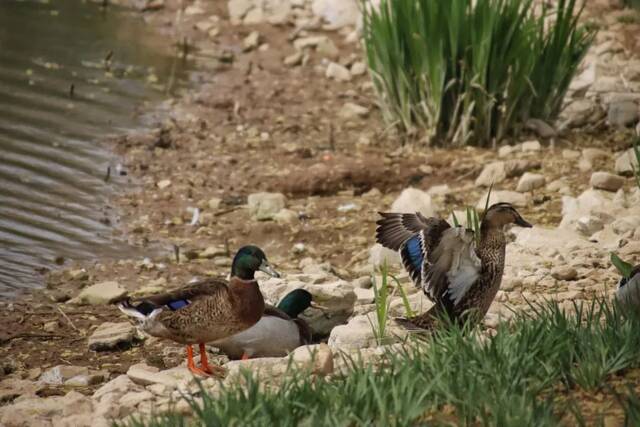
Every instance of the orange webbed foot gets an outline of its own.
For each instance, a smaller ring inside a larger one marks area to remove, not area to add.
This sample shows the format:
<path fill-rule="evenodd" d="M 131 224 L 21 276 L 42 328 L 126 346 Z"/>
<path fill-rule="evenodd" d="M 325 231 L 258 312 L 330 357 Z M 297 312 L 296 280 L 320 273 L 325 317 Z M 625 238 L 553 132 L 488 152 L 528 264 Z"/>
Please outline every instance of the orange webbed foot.
<path fill-rule="evenodd" d="M 195 365 L 195 363 L 193 357 L 193 350 L 191 346 L 189 346 L 191 345 L 187 346 L 187 366 L 190 372 L 191 372 L 196 375 L 207 377 L 210 375 L 204 370 L 199 368 Z"/>
<path fill-rule="evenodd" d="M 208 374 L 213 376 L 223 378 L 226 374 L 226 370 L 220 366 L 214 365 L 209 365 L 205 345 L 201 343 L 199 346 L 200 352 L 200 362 L 202 370 Z"/>
<path fill-rule="evenodd" d="M 188 366 L 189 371 L 193 373 L 194 375 L 199 376 L 208 377 L 212 374 L 206 370 L 198 368 L 199 367 L 193 366 Z"/>

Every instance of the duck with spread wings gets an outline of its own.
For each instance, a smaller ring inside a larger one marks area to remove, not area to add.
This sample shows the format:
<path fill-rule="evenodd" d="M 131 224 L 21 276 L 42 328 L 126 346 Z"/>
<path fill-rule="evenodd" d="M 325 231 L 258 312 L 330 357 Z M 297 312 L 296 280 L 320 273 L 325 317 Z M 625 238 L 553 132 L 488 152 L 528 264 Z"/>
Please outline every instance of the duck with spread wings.
<path fill-rule="evenodd" d="M 523 227 L 532 227 L 516 210 L 513 206 L 507 203 L 497 203 L 487 209 L 481 222 L 480 237 L 477 243 L 472 230 L 461 227 L 453 227 L 445 220 L 433 217 L 428 218 L 420 214 L 381 213 L 382 218 L 377 222 L 376 240 L 385 247 L 399 252 L 404 266 L 416 286 L 422 289 L 427 296 L 434 302 L 434 306 L 426 313 L 400 321 L 407 326 L 422 329 L 431 329 L 434 325 L 434 320 L 444 315 L 457 322 L 464 322 L 472 312 L 476 320 L 482 319 L 488 310 L 500 286 L 504 269 L 506 241 L 504 233 L 505 226 L 513 224 Z"/>

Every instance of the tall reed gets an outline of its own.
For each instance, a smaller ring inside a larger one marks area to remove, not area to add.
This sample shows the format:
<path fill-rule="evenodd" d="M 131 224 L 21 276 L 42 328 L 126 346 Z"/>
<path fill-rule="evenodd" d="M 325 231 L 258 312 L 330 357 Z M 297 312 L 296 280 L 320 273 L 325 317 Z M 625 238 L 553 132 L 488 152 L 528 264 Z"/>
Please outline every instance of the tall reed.
<path fill-rule="evenodd" d="M 429 142 L 444 145 L 474 145 L 487 146 L 519 131 L 528 118 L 552 121 L 557 117 L 570 82 L 594 38 L 595 30 L 578 22 L 583 8 L 577 6 L 576 0 L 559 0 L 554 11 L 546 3 L 538 7 L 531 0 L 381 0 L 378 9 L 363 2 L 363 37 L 368 64 L 384 117 L 407 135 L 423 133 Z"/>

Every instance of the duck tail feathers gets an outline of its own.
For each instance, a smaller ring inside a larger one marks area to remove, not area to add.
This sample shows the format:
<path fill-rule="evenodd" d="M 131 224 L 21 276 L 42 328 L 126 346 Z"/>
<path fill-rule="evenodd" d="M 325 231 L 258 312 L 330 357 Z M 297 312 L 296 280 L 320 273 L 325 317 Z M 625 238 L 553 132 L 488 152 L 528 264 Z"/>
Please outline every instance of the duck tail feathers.
<path fill-rule="evenodd" d="M 147 316 L 141 312 L 134 306 L 128 301 L 124 301 L 117 304 L 118 309 L 126 315 L 137 319 L 144 320 Z"/>
<path fill-rule="evenodd" d="M 128 299 L 117 304 L 117 307 L 125 314 L 130 317 L 136 318 L 142 321 L 147 321 L 155 319 L 164 309 L 156 307 L 151 307 L 149 303 L 144 302 L 136 306 L 132 305 Z"/>

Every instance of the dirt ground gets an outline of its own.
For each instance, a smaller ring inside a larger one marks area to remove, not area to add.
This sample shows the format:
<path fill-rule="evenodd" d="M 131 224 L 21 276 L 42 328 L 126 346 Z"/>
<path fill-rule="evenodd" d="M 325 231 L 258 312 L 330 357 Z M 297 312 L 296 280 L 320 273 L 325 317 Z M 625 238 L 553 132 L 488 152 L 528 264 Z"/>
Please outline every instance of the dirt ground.
<path fill-rule="evenodd" d="M 373 243 L 377 212 L 388 208 L 400 191 L 409 186 L 425 189 L 446 183 L 452 191 L 435 199 L 443 215 L 467 205 L 475 205 L 484 192 L 473 183 L 485 164 L 497 158 L 495 150 L 426 148 L 418 144 L 404 144 L 401 137 L 383 123 L 368 76 L 360 76 L 347 83 L 325 79 L 321 56 L 312 54 L 305 66 L 284 67 L 283 58 L 295 52 L 289 38 L 294 28 L 267 25 L 233 26 L 226 19 L 226 2 L 208 2 L 209 12 L 221 17 L 219 34 L 214 40 L 195 29 L 188 18 L 181 24 L 182 35 L 190 39 L 196 55 L 209 55 L 210 75 L 183 98 L 175 100 L 169 115 L 150 133 L 125 135 L 110 141 L 131 177 L 131 188 L 113 202 L 121 214 L 117 232 L 138 248 L 136 259 L 104 260 L 80 264 L 70 263 L 47 275 L 45 288 L 4 303 L 0 312 L 0 375 L 18 371 L 31 380 L 48 367 L 64 364 L 88 366 L 114 374 L 125 373 L 130 365 L 144 360 L 161 368 L 180 362 L 181 349 L 148 340 L 146 344 L 112 352 L 89 352 L 86 338 L 101 321 L 123 321 L 121 313 L 113 306 L 81 306 L 62 304 L 86 285 L 114 279 L 132 291 L 163 278 L 169 286 L 177 286 L 195 276 L 228 274 L 228 264 L 216 265 L 209 260 L 189 259 L 189 252 L 219 245 L 233 249 L 249 242 L 261 246 L 278 269 L 294 272 L 304 257 L 330 262 L 341 277 L 358 278 Z M 628 146 L 628 138 L 609 131 L 592 134 L 577 133 L 561 137 L 550 148 L 545 140 L 544 155 L 534 154 L 527 159 L 540 164 L 537 169 L 550 182 L 564 176 L 574 195 L 587 188 L 590 172 L 581 172 L 575 162 L 564 160 L 560 153 L 566 148 L 579 150 L 590 147 L 619 150 Z M 285 193 L 288 207 L 298 215 L 292 224 L 253 221 L 244 205 L 249 194 L 262 191 Z M 520 211 L 525 218 L 536 225 L 554 226 L 561 220 L 561 194 L 543 189 L 534 194 L 534 203 Z M 177 2 L 167 1 L 163 10 L 145 13 L 145 19 L 161 32 L 169 32 L 166 22 L 173 22 Z M 345 43 L 342 34 L 326 32 L 340 50 L 340 62 L 348 64 L 360 58 L 358 45 Z M 352 102 L 371 108 L 368 117 L 344 120 L 339 111 L 346 102 Z M 242 40 L 255 29 L 269 48 L 243 52 Z M 200 224 L 191 227 L 192 207 L 200 209 Z M 66 393 L 62 387 L 43 388 L 42 395 Z M 501 184 L 500 189 L 515 189 L 517 176 Z M 291 247 L 303 242 L 305 250 L 298 254 Z M 222 200 L 213 210 L 208 203 L 215 198 Z M 338 208 L 352 203 L 356 207 L 345 212 Z M 176 262 L 175 246 L 183 256 Z"/>

